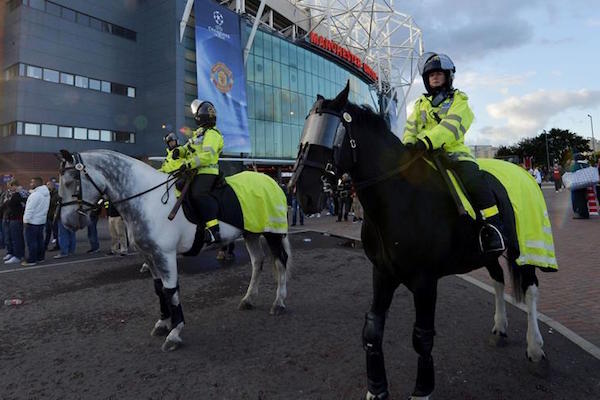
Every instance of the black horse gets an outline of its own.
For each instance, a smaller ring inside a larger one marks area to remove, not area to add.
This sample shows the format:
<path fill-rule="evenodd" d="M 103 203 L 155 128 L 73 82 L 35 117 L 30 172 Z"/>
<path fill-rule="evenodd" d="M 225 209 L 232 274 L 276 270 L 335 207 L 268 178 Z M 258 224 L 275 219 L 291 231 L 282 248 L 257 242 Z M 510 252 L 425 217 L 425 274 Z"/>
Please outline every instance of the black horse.
<path fill-rule="evenodd" d="M 373 264 L 373 300 L 363 328 L 363 342 L 366 353 L 368 388 L 366 399 L 385 399 L 389 396 L 382 346 L 385 318 L 396 288 L 402 283 L 413 293 L 416 315 L 412 337 L 413 347 L 419 356 L 417 377 L 412 399 L 427 399 L 434 389 L 434 363 L 431 355 L 434 335 L 434 321 L 438 278 L 453 274 L 462 274 L 485 266 L 493 279 L 496 293 L 495 323 L 491 334 L 500 343 L 506 335 L 507 323 L 504 299 L 504 278 L 497 256 L 480 255 L 477 244 L 478 224 L 459 215 L 448 189 L 439 173 L 428 166 L 421 156 L 405 148 L 399 139 L 389 131 L 383 119 L 367 106 L 358 106 L 348 102 L 349 85 L 331 101 L 318 96 L 306 120 L 291 185 L 296 184 L 298 198 L 305 213 L 315 213 L 324 179 L 336 179 L 344 172 L 351 173 L 365 215 L 361 235 L 366 255 Z M 538 362 L 545 358 L 542 339 L 537 323 L 536 307 L 538 281 L 535 274 L 535 267 L 530 265 L 518 266 L 515 262 L 518 255 L 514 216 L 504 188 L 498 182 L 490 180 L 503 217 L 506 234 L 507 257 L 516 298 L 521 301 L 525 298 L 528 308 L 527 355 L 530 361 Z"/>

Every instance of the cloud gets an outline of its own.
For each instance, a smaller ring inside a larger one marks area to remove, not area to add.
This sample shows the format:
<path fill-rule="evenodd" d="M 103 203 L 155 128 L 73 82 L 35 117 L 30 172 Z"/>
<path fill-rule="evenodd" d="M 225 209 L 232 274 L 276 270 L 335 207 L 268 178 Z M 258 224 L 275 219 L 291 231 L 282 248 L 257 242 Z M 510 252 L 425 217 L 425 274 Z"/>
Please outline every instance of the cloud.
<path fill-rule="evenodd" d="M 459 74 L 457 71 L 454 87 L 462 88 L 466 91 L 478 88 L 505 88 L 513 86 L 517 86 L 525 84 L 529 80 L 536 75 L 536 71 L 531 71 L 520 74 L 511 75 L 505 74 L 480 73 L 471 71 L 467 71 Z"/>
<path fill-rule="evenodd" d="M 600 18 L 588 18 L 586 21 L 586 25 L 589 27 L 595 27 L 593 28 L 600 27 Z"/>
<path fill-rule="evenodd" d="M 600 90 L 586 90 L 573 91 L 557 91 L 541 90 L 518 97 L 514 96 L 508 98 L 501 102 L 490 104 L 486 107 L 487 113 L 494 119 L 506 123 L 500 126 L 494 126 L 488 125 L 481 128 L 473 136 L 470 141 L 475 140 L 480 143 L 501 144 L 512 144 L 524 137 L 536 136 L 547 124 L 551 118 L 570 109 L 585 109 L 600 104 Z"/>

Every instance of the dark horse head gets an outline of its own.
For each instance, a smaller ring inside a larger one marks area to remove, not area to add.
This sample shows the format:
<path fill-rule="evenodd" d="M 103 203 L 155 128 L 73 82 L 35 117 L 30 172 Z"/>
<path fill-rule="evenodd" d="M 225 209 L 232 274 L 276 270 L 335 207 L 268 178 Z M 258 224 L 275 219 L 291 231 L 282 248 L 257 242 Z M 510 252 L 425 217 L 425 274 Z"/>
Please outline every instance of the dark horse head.
<path fill-rule="evenodd" d="M 318 213 L 318 199 L 321 194 L 324 180 L 336 180 L 344 173 L 349 172 L 356 186 L 386 173 L 380 161 L 388 161 L 395 164 L 400 160 L 404 148 L 399 139 L 390 132 L 385 123 L 369 106 L 359 106 L 347 101 L 350 89 L 349 84 L 333 99 L 326 99 L 319 95 L 306 118 L 293 175 L 290 181 L 290 187 L 296 186 L 297 199 L 305 213 Z M 368 154 L 371 147 L 365 137 L 377 133 L 377 140 L 386 142 L 382 150 L 378 145 L 378 154 Z M 357 163 L 359 157 L 369 157 L 378 158 L 378 162 L 370 164 L 368 168 L 363 167 L 365 163 Z M 359 152 L 358 141 L 361 137 L 361 147 Z M 384 136 L 378 132 L 390 133 Z"/>

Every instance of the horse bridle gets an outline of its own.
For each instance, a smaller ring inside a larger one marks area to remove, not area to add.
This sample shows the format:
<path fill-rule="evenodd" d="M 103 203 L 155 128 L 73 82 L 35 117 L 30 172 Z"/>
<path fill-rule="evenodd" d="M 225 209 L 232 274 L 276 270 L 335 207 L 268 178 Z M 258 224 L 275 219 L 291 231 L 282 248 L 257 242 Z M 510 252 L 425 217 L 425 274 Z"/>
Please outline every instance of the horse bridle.
<path fill-rule="evenodd" d="M 340 177 L 336 167 L 340 160 L 342 146 L 346 136 L 348 135 L 352 156 L 352 166 L 358 162 L 357 152 L 358 144 L 352 134 L 352 116 L 344 109 L 340 112 L 321 108 L 322 101 L 321 99 L 307 117 L 296 162 L 292 170 L 293 174 L 288 187 L 293 187 L 305 167 L 318 169 L 335 178 Z M 423 156 L 423 152 L 419 151 L 414 154 L 407 162 L 381 175 L 362 181 L 354 181 L 353 184 L 356 190 L 361 190 L 380 182 L 384 181 L 408 169 L 414 161 Z M 310 145 L 318 145 L 333 150 L 333 162 L 320 162 L 308 160 Z M 315 125 L 326 126 L 331 132 L 311 132 L 311 128 Z M 315 123 L 310 119 L 330 119 L 333 123 Z M 336 125 L 335 132 L 332 136 L 331 125 Z M 327 175 L 323 175 L 321 179 L 327 179 Z"/>
<path fill-rule="evenodd" d="M 72 162 L 73 166 L 65 167 L 66 160 L 62 161 L 59 171 L 61 175 L 70 170 L 76 170 L 75 180 L 77 184 L 76 193 L 71 196 L 77 200 L 65 202 L 60 201 L 60 207 L 76 204 L 78 207 L 77 212 L 82 215 L 85 215 L 88 211 L 97 210 L 100 206 L 100 204 L 91 203 L 83 199 L 81 173 L 83 172 L 84 176 L 89 180 L 101 196 L 100 202 L 104 200 L 104 193 L 89 174 L 83 162 L 79 153 L 72 153 L 73 160 Z M 88 206 L 88 208 L 84 208 L 83 205 Z"/>
<path fill-rule="evenodd" d="M 65 165 L 67 161 L 63 160 L 59 169 L 60 175 L 63 175 L 65 171 L 75 170 L 76 174 L 75 180 L 77 183 L 76 193 L 71 196 L 77 200 L 65 202 L 60 201 L 60 206 L 78 205 L 77 213 L 84 215 L 88 212 L 99 209 L 106 199 L 106 194 L 96 183 L 88 172 L 83 162 L 79 153 L 72 153 L 73 160 L 72 162 L 73 166 L 66 167 Z M 100 195 L 100 199 L 96 204 L 83 200 L 81 172 L 88 179 Z M 170 187 L 168 184 L 173 181 L 179 179 L 179 174 L 174 173 L 165 181 L 144 191 L 120 200 L 111 202 L 112 205 L 122 203 L 141 196 L 167 184 L 166 192 L 168 195 L 168 191 L 172 185 Z M 84 208 L 83 205 L 88 206 L 88 208 Z M 165 200 L 162 202 L 166 204 Z"/>

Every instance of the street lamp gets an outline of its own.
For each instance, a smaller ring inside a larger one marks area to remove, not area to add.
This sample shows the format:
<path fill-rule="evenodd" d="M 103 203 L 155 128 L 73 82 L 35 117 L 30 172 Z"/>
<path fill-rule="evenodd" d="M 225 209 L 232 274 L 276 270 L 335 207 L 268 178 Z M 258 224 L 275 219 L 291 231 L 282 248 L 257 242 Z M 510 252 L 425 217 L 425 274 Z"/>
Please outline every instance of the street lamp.
<path fill-rule="evenodd" d="M 593 151 L 595 154 L 596 149 L 595 147 L 595 143 L 593 127 L 593 119 L 591 115 L 589 114 L 586 115 L 590 118 L 591 129 L 592 137 L 592 143 Z"/>
<path fill-rule="evenodd" d="M 550 160 L 549 156 L 548 141 L 548 134 L 545 130 L 544 132 L 546 148 L 547 157 L 547 161 L 548 173 L 550 170 Z"/>

